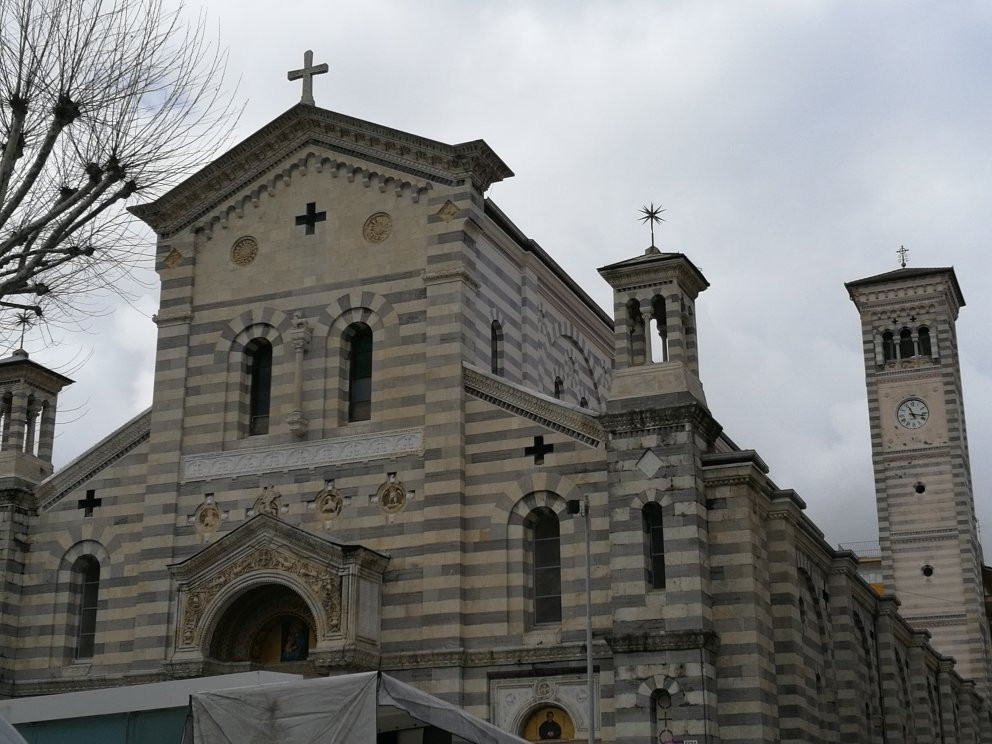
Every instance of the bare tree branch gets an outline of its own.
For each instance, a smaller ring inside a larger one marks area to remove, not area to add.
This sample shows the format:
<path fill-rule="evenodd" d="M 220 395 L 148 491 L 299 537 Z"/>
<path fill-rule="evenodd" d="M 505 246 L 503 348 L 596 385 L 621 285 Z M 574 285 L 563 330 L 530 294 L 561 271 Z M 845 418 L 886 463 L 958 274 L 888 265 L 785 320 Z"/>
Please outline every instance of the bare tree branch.
<path fill-rule="evenodd" d="M 204 17 L 188 24 L 180 10 L 165 10 L 162 0 L 0 0 L 0 334 L 5 326 L 3 308 L 39 308 L 49 321 L 93 310 L 86 293 L 111 289 L 131 274 L 147 251 L 132 229 L 123 207 L 138 192 L 145 201 L 156 197 L 223 146 L 238 118 L 222 85 L 226 57 L 203 37 Z"/>

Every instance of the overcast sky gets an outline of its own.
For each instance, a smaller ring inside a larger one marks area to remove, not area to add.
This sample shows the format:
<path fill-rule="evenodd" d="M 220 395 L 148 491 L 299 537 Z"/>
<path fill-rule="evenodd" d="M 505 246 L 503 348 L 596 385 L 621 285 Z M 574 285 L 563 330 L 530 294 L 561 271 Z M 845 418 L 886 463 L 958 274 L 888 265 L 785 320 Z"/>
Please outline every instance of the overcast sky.
<path fill-rule="evenodd" d="M 988 235 L 992 234 L 992 114 L 988 84 L 992 61 L 992 3 L 761 1 L 547 2 L 387 1 L 211 2 L 206 11 L 229 55 L 228 78 L 247 102 L 235 139 L 246 136 L 299 101 L 300 84 L 286 82 L 286 71 L 300 66 L 306 48 L 332 69 L 313 83 L 316 105 L 444 142 L 485 139 L 517 175 L 493 187 L 488 194 L 526 234 L 538 241 L 604 308 L 612 309 L 610 290 L 595 269 L 641 253 L 650 241 L 637 210 L 651 200 L 668 210 L 656 240 L 661 249 L 686 253 L 712 284 L 697 302 L 701 374 L 711 411 L 739 446 L 758 450 L 779 487 L 796 489 L 831 543 L 875 540 L 877 532 L 858 315 L 843 282 L 897 268 L 897 248 L 909 248 L 909 266 L 955 266 L 966 300 L 958 325 L 976 497 L 987 560 L 992 556 L 992 349 L 983 330 L 990 316 Z M 64 393 L 56 459 L 62 464 L 150 404 L 157 291 L 149 291 L 135 303 L 91 322 L 91 332 L 65 335 L 59 349 L 42 349 L 40 334 L 25 345 L 38 361 L 73 358 L 75 384 Z"/>

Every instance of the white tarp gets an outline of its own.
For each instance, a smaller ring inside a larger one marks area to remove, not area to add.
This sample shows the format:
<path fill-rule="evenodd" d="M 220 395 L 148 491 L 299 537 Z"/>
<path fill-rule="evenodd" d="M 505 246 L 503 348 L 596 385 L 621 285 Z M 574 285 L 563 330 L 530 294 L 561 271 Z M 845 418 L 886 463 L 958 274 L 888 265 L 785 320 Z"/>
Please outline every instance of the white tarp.
<path fill-rule="evenodd" d="M 402 718 L 416 727 L 427 724 L 449 732 L 472 744 L 521 744 L 523 740 L 508 734 L 452 705 L 386 675 L 372 672 L 247 688 L 238 688 L 193 694 L 190 698 L 194 744 L 328 744 L 368 744 L 374 742 L 381 721 L 390 720 L 383 730 L 394 730 Z"/>
<path fill-rule="evenodd" d="M 2 717 L 0 717 L 0 744 L 26 744 L 25 740 L 20 735 L 13 726 Z"/>

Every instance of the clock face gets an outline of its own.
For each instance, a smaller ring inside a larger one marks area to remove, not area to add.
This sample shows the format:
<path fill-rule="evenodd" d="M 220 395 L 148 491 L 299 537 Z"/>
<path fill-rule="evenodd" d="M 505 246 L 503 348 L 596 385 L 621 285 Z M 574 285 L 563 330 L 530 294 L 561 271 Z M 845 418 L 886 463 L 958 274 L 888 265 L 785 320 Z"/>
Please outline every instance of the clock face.
<path fill-rule="evenodd" d="M 925 402 L 918 398 L 909 398 L 901 403 L 898 408 L 896 416 L 899 423 L 904 427 L 910 429 L 917 429 L 923 426 L 928 420 L 930 413 L 928 408 Z"/>

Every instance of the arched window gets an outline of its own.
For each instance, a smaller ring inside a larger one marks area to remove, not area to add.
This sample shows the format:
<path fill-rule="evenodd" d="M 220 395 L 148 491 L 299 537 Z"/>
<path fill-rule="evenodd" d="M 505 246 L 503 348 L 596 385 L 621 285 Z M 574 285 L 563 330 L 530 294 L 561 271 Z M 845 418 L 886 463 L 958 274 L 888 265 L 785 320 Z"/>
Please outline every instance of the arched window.
<path fill-rule="evenodd" d="M 659 504 L 652 502 L 645 505 L 642 510 L 642 527 L 644 535 L 644 541 L 646 576 L 647 584 L 651 587 L 657 589 L 665 589 L 665 564 L 662 509 Z"/>
<path fill-rule="evenodd" d="M 652 336 L 652 361 L 657 362 L 669 362 L 669 355 L 666 311 L 664 296 L 656 295 L 651 299 L 652 319 L 655 332 Z"/>
<path fill-rule="evenodd" d="M 891 331 L 887 331 L 882 334 L 883 361 L 888 361 L 896 359 L 896 348 L 894 339 L 894 335 Z"/>
<path fill-rule="evenodd" d="M 588 408 L 588 401 L 587 399 L 584 395 L 580 400 L 579 405 L 584 408 Z"/>
<path fill-rule="evenodd" d="M 77 624 L 76 628 L 75 659 L 90 659 L 94 654 L 100 575 L 100 563 L 92 556 L 86 555 L 78 558 L 72 566 L 72 582 L 75 604 L 74 613 Z"/>
<path fill-rule="evenodd" d="M 559 521 L 556 514 L 549 509 L 543 508 L 532 513 L 531 535 L 532 541 L 534 604 L 534 620 L 535 624 L 560 622 L 562 617 L 561 602 L 561 576 L 560 531 Z"/>
<path fill-rule="evenodd" d="M 904 328 L 900 333 L 899 352 L 900 358 L 910 358 L 915 356 L 915 348 L 912 333 L 909 329 Z"/>
<path fill-rule="evenodd" d="M 249 342 L 245 348 L 249 394 L 249 435 L 268 434 L 270 409 L 273 353 L 271 344 L 265 338 L 256 338 Z"/>
<path fill-rule="evenodd" d="M 921 326 L 917 332 L 919 348 L 919 354 L 922 356 L 928 357 L 932 356 L 932 350 L 929 329 L 925 326 Z"/>
<path fill-rule="evenodd" d="M 496 375 L 503 375 L 503 333 L 501 325 L 498 320 L 493 320 L 491 326 L 491 372 Z"/>
<path fill-rule="evenodd" d="M 369 420 L 371 416 L 373 339 L 371 329 L 364 323 L 354 323 L 345 330 L 348 344 L 348 422 Z"/>
<path fill-rule="evenodd" d="M 554 383 L 554 397 L 557 399 L 561 399 L 563 392 L 563 381 L 560 376 L 556 376 Z"/>

